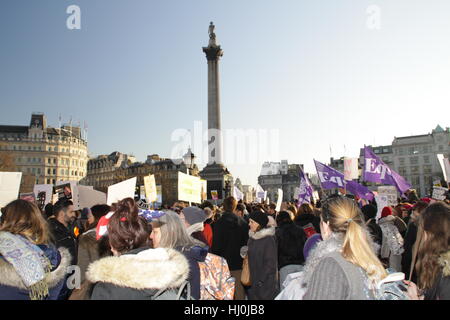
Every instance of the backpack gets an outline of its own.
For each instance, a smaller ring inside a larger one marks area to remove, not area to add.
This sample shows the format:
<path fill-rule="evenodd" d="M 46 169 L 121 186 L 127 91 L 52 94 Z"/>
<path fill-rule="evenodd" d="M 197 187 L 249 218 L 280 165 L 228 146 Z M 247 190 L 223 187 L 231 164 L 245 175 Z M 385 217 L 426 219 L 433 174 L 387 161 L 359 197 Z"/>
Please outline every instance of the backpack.
<path fill-rule="evenodd" d="M 191 295 L 191 290 L 189 281 L 184 281 L 177 291 L 174 289 L 165 288 L 160 290 L 154 295 L 152 296 L 151 300 L 194 300 Z M 184 296 L 183 293 L 186 289 L 186 293 Z"/>
<path fill-rule="evenodd" d="M 389 273 L 387 277 L 382 280 L 377 284 L 375 292 L 375 300 L 411 300 L 407 294 L 407 289 L 403 283 L 403 281 L 405 278 L 405 274 L 400 272 L 396 272 L 394 273 L 387 269 L 388 273 Z"/>
<path fill-rule="evenodd" d="M 214 254 L 208 253 L 204 262 L 199 262 L 200 276 L 200 300 L 233 300 L 235 288 L 235 278 L 231 277 L 227 262 L 224 258 Z"/>

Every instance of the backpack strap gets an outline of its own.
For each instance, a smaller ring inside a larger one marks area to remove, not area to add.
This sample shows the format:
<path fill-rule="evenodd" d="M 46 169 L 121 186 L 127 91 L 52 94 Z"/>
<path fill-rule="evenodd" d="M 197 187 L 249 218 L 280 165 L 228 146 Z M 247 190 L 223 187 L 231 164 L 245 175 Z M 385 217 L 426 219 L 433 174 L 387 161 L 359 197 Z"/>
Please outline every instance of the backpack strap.
<path fill-rule="evenodd" d="M 187 299 L 185 300 L 192 300 L 191 297 L 191 289 L 189 281 L 185 281 L 180 287 L 177 294 L 176 300 L 181 300 L 182 293 L 183 293 L 186 288 L 187 290 Z"/>

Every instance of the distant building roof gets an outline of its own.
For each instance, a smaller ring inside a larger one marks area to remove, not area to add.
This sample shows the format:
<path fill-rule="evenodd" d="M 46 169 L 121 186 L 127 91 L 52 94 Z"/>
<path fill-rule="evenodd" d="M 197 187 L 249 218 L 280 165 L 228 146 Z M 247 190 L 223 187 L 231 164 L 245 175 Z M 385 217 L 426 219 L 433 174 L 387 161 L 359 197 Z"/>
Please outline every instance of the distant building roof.
<path fill-rule="evenodd" d="M 0 133 L 27 133 L 29 128 L 28 126 L 18 126 L 4 125 L 0 125 Z"/>

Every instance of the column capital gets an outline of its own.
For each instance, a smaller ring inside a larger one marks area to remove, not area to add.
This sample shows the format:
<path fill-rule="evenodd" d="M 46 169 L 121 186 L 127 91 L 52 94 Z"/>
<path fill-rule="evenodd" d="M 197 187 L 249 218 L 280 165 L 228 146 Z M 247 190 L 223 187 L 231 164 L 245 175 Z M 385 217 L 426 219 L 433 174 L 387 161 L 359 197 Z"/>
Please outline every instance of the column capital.
<path fill-rule="evenodd" d="M 223 56 L 223 52 L 220 46 L 209 46 L 207 47 L 203 47 L 203 51 L 206 55 L 207 60 L 210 61 L 216 61 L 218 60 Z"/>

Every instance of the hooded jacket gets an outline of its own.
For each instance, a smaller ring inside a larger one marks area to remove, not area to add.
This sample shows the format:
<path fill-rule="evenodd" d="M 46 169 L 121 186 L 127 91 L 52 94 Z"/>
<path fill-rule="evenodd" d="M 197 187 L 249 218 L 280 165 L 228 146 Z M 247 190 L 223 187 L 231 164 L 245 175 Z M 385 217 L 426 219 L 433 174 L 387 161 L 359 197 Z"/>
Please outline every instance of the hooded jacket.
<path fill-rule="evenodd" d="M 241 247 L 247 245 L 249 228 L 248 225 L 243 218 L 239 217 L 232 213 L 226 212 L 213 224 L 213 241 L 211 249 L 211 253 L 218 255 L 225 258 L 231 271 L 240 270 L 242 269 L 243 260 L 240 254 Z"/>
<path fill-rule="evenodd" d="M 204 262 L 208 253 L 208 248 L 206 245 L 202 246 L 199 245 L 191 247 L 180 247 L 174 248 L 178 251 L 184 255 L 188 261 L 189 265 L 189 275 L 187 280 L 190 282 L 191 288 L 191 294 L 193 298 L 199 300 L 201 296 L 200 289 L 200 283 L 201 277 L 199 263 Z"/>
<path fill-rule="evenodd" d="M 52 266 L 49 276 L 45 278 L 49 290 L 49 294 L 45 300 L 56 300 L 58 297 L 63 286 L 66 275 L 66 269 L 71 263 L 71 256 L 68 250 L 64 248 L 56 249 L 55 248 L 43 245 L 39 245 L 50 262 Z M 27 288 L 12 265 L 1 256 L 0 257 L 0 300 L 30 300 L 29 293 Z"/>
<path fill-rule="evenodd" d="M 297 225 L 303 228 L 305 226 L 310 223 L 313 225 L 316 232 L 316 233 L 320 233 L 321 232 L 320 227 L 320 218 L 312 214 L 306 213 L 304 213 L 297 216 L 294 221 Z"/>
<path fill-rule="evenodd" d="M 306 240 L 306 235 L 302 228 L 292 222 L 280 224 L 276 230 L 276 234 L 278 253 L 278 268 L 280 269 L 287 265 L 300 265 L 304 264 L 304 260 L 303 251 Z"/>
<path fill-rule="evenodd" d="M 249 300 L 273 300 L 279 292 L 278 267 L 278 259 L 277 246 L 275 238 L 275 227 L 268 227 L 256 232 L 249 231 L 248 250 L 248 258 L 251 282 L 251 286 L 248 291 L 248 296 Z"/>
<path fill-rule="evenodd" d="M 123 255 L 103 258 L 95 262 L 90 265 L 86 274 L 87 280 L 94 284 L 92 293 L 91 300 L 151 300 L 158 291 L 162 289 L 177 289 L 187 280 L 189 273 L 189 265 L 187 259 L 180 253 L 177 250 L 160 248 L 156 249 L 140 248 L 129 252 Z"/>

